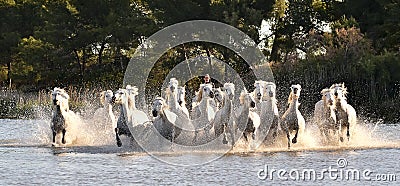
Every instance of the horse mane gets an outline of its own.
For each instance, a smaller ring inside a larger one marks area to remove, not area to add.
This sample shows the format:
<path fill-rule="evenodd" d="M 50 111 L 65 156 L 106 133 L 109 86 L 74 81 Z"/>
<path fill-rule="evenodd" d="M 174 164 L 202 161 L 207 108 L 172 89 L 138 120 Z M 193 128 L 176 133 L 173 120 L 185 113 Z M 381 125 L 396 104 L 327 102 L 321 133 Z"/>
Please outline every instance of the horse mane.
<path fill-rule="evenodd" d="M 128 93 L 133 95 L 136 96 L 138 95 L 138 88 L 135 86 L 128 85 L 127 84 L 126 89 L 128 92 Z"/>
<path fill-rule="evenodd" d="M 246 89 L 245 91 L 244 89 L 241 93 L 239 98 L 240 104 L 244 104 L 244 100 L 247 93 Z"/>
<path fill-rule="evenodd" d="M 233 91 L 234 93 L 235 89 L 235 85 L 232 83 L 225 83 L 223 87 L 225 89 L 231 88 Z"/>
<path fill-rule="evenodd" d="M 342 91 L 344 96 L 346 97 L 347 93 L 348 95 L 347 87 L 345 87 L 344 82 L 342 83 L 338 83 L 334 84 L 329 88 L 331 89 L 335 89 L 337 87 L 341 87 Z"/>
<path fill-rule="evenodd" d="M 178 80 L 175 78 L 170 78 L 170 81 L 168 82 L 173 83 L 177 83 L 178 85 Z"/>
<path fill-rule="evenodd" d="M 166 105 L 166 100 L 163 98 L 159 96 L 155 98 L 154 101 L 160 100 L 163 104 L 163 106 L 162 111 L 164 109 L 168 109 L 169 107 L 167 103 Z"/>
<path fill-rule="evenodd" d="M 276 84 L 272 82 L 266 82 L 266 85 L 271 85 L 275 88 L 273 89 L 276 89 Z"/>
<path fill-rule="evenodd" d="M 290 104 L 293 100 L 293 95 L 292 91 L 291 91 L 288 98 L 288 104 Z"/>
<path fill-rule="evenodd" d="M 200 102 L 202 99 L 203 89 L 205 85 L 206 84 L 200 84 L 200 88 L 198 92 L 196 93 L 197 97 L 197 102 Z"/>

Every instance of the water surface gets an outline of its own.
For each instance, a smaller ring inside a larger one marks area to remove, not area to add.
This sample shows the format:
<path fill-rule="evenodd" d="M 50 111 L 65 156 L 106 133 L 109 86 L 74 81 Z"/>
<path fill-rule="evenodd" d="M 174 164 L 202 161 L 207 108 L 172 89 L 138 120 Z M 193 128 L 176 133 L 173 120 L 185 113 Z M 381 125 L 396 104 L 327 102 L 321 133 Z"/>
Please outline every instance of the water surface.
<path fill-rule="evenodd" d="M 216 160 L 206 164 L 197 166 L 174 166 L 158 160 L 145 153 L 133 152 L 127 147 L 118 149 L 113 141 L 106 141 L 100 145 L 83 144 L 72 147 L 61 147 L 55 148 L 50 146 L 50 131 L 48 122 L 39 120 L 0 120 L 0 185 L 54 185 L 58 184 L 65 185 L 131 185 L 135 184 L 146 185 L 166 184 L 175 185 L 222 185 L 233 184 L 237 185 L 284 184 L 309 185 L 325 184 L 334 185 L 398 185 L 400 177 L 399 158 L 400 125 L 392 124 L 381 124 L 376 127 L 371 138 L 361 139 L 360 145 L 352 145 L 348 147 L 333 148 L 299 148 L 292 151 L 280 150 L 251 153 L 247 152 L 238 152 L 230 153 Z M 296 173 L 305 170 L 313 170 L 318 174 L 329 168 L 344 172 L 349 171 L 370 171 L 369 181 L 361 175 L 359 179 L 334 177 L 330 177 L 327 173 L 322 180 L 313 179 L 297 180 Z M 185 162 L 196 161 L 213 155 L 212 152 L 206 153 L 181 153 L 177 152 L 165 154 L 163 158 Z M 378 181 L 376 175 L 389 179 L 393 174 L 397 181 Z M 266 171 L 272 174 L 273 178 L 261 179 Z M 286 176 L 278 177 L 278 170 L 287 171 Z M 338 161 L 346 161 L 345 166 L 339 168 Z M 271 173 L 272 169 L 277 171 Z M 290 171 L 292 175 L 288 175 Z"/>

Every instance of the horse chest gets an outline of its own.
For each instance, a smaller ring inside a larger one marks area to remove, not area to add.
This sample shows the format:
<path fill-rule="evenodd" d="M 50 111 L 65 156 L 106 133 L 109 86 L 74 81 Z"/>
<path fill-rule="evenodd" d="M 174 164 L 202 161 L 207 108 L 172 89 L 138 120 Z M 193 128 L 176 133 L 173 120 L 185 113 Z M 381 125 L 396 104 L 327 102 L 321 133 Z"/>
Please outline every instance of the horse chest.
<path fill-rule="evenodd" d="M 337 122 L 342 125 L 347 126 L 348 124 L 348 115 L 346 111 L 344 109 L 340 108 L 336 110 L 335 113 L 337 117 Z"/>
<path fill-rule="evenodd" d="M 248 120 L 245 130 L 245 132 L 252 133 L 256 132 L 255 131 L 255 128 L 253 122 L 254 121 L 250 118 L 248 118 Z"/>
<path fill-rule="evenodd" d="M 283 121 L 287 126 L 289 130 L 297 130 L 298 126 L 298 122 L 297 113 L 295 112 L 287 112 L 283 117 Z"/>
<path fill-rule="evenodd" d="M 62 114 L 60 113 L 62 112 L 58 113 L 53 117 L 52 122 L 54 127 L 53 128 L 55 129 L 52 129 L 58 132 L 62 130 L 63 128 L 64 130 L 66 126 L 65 125 L 65 120 Z"/>

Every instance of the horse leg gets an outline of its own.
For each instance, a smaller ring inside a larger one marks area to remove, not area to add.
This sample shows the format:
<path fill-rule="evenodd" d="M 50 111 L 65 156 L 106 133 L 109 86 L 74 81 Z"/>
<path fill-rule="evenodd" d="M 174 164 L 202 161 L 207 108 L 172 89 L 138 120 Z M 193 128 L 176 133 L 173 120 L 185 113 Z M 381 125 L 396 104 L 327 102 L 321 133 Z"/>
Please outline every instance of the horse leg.
<path fill-rule="evenodd" d="M 62 132 L 62 143 L 65 144 L 66 143 L 65 140 L 66 129 L 63 129 Z"/>
<path fill-rule="evenodd" d="M 120 140 L 119 133 L 119 128 L 115 128 L 116 138 L 118 148 L 119 147 L 123 146 L 122 145 L 121 138 Z"/>
<path fill-rule="evenodd" d="M 52 135 L 53 133 L 53 140 L 52 140 L 54 144 L 56 139 L 56 134 L 57 134 L 53 129 Z"/>
<path fill-rule="evenodd" d="M 248 140 L 246 132 L 243 133 L 244 138 L 246 141 L 247 143 L 248 141 Z"/>
<path fill-rule="evenodd" d="M 290 137 L 289 130 L 286 123 L 283 123 L 283 128 L 286 134 L 288 141 L 288 149 L 290 149 L 290 142 L 291 144 Z"/>
<path fill-rule="evenodd" d="M 299 129 L 296 129 L 296 132 L 294 138 L 293 137 L 292 142 L 293 144 L 297 143 L 297 138 Z"/>

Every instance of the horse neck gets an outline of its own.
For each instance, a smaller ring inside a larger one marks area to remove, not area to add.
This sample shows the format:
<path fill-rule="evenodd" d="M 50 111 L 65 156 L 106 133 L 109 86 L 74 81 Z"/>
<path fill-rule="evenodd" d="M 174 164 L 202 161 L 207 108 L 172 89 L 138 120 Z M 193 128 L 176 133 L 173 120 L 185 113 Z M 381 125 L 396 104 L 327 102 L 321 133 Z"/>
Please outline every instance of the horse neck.
<path fill-rule="evenodd" d="M 177 108 L 178 104 L 177 103 L 177 93 L 169 93 L 168 96 L 168 104 L 170 107 L 171 108 Z"/>
<path fill-rule="evenodd" d="M 110 103 L 106 102 L 104 104 L 104 109 L 107 111 L 108 115 L 111 119 L 114 124 L 115 117 L 112 109 L 112 105 Z"/>
<path fill-rule="evenodd" d="M 347 111 L 347 105 L 348 105 L 346 100 L 344 99 L 338 99 L 336 102 L 336 106 L 337 110 Z"/>
<path fill-rule="evenodd" d="M 244 119 L 244 118 L 248 119 L 247 118 L 250 112 L 250 107 L 248 103 L 246 102 L 244 102 L 241 106 L 241 111 L 240 118 Z"/>
<path fill-rule="evenodd" d="M 53 111 L 55 116 L 62 116 L 62 110 L 60 106 L 61 105 L 56 105 L 54 111 Z"/>
<path fill-rule="evenodd" d="M 289 110 L 298 110 L 299 102 L 298 103 L 298 98 L 293 98 L 292 102 L 290 102 L 289 106 Z"/>
<path fill-rule="evenodd" d="M 120 109 L 121 107 L 121 112 L 123 112 L 124 116 L 126 121 L 130 121 L 131 115 L 132 115 L 131 110 L 131 108 L 129 106 L 128 99 L 127 99 L 121 104 Z"/>
<path fill-rule="evenodd" d="M 223 109 L 227 111 L 228 111 L 232 110 L 233 104 L 233 100 L 230 100 L 227 95 L 224 95 L 224 102 L 223 102 L 224 104 L 222 108 Z"/>
<path fill-rule="evenodd" d="M 135 97 L 132 95 L 128 97 L 128 107 L 133 110 L 136 110 Z"/>

